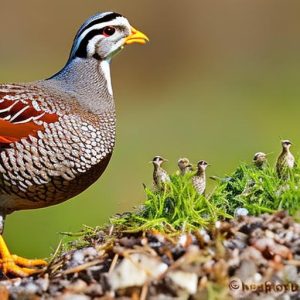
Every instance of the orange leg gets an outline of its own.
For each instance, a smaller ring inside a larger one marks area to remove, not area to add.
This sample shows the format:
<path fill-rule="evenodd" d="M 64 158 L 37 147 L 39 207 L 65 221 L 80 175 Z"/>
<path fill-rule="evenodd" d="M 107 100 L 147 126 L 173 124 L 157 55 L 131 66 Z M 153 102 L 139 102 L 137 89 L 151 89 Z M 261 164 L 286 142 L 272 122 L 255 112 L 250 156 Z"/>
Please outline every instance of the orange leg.
<path fill-rule="evenodd" d="M 33 260 L 26 259 L 21 257 L 19 257 L 16 255 L 12 255 L 8 249 L 6 244 L 1 234 L 0 236 L 0 268 L 5 275 L 9 274 L 20 277 L 24 277 L 29 276 L 33 274 L 39 273 L 43 270 L 39 268 L 33 268 L 36 267 L 40 267 L 45 266 L 48 264 L 43 260 L 39 259 Z"/>

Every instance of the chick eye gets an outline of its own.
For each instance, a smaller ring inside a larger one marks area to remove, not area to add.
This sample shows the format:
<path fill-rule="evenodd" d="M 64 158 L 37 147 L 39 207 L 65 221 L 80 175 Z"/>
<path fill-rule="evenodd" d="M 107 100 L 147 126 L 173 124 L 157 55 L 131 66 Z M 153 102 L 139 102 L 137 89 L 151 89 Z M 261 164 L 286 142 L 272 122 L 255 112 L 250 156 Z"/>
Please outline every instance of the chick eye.
<path fill-rule="evenodd" d="M 111 26 L 106 26 L 108 27 L 104 27 L 103 30 L 103 35 L 107 37 L 110 36 L 112 36 L 115 32 L 115 28 Z"/>

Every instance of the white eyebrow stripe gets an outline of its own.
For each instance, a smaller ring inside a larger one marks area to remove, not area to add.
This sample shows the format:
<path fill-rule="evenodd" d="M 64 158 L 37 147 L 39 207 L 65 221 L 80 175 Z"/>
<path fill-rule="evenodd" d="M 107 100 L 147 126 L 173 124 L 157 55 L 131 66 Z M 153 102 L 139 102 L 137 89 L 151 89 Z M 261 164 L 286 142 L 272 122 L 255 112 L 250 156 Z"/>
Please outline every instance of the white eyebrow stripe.
<path fill-rule="evenodd" d="M 73 51 L 71 52 L 74 54 L 75 54 L 79 47 L 82 41 L 90 31 L 97 30 L 99 30 L 107 26 L 124 26 L 130 28 L 132 28 L 131 27 L 127 19 L 123 17 L 117 17 L 117 18 L 111 21 L 106 22 L 98 24 L 96 24 L 88 28 L 81 33 L 77 38 L 75 46 Z"/>

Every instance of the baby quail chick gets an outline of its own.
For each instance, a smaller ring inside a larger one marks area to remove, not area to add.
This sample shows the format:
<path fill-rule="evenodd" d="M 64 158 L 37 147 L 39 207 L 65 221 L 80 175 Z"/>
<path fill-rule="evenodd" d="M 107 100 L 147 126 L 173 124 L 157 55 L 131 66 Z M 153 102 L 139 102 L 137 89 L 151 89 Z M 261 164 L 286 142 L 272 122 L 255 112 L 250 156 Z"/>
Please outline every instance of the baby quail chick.
<path fill-rule="evenodd" d="M 202 160 L 198 162 L 197 167 L 197 172 L 192 178 L 192 183 L 196 191 L 201 195 L 202 195 L 205 193 L 206 185 L 206 169 L 209 165 L 206 161 Z"/>
<path fill-rule="evenodd" d="M 253 163 L 257 168 L 262 169 L 266 166 L 267 160 L 267 155 L 265 153 L 261 152 L 257 152 L 254 156 L 253 161 Z"/>
<path fill-rule="evenodd" d="M 180 175 L 182 175 L 182 176 L 192 171 L 192 164 L 190 164 L 189 159 L 185 158 L 180 158 L 178 161 L 178 166 L 180 171 Z"/>
<path fill-rule="evenodd" d="M 168 161 L 160 156 L 155 156 L 152 161 L 154 168 L 153 175 L 154 185 L 157 190 L 164 190 L 166 182 L 170 182 L 170 178 L 168 174 L 161 166 L 164 163 L 162 162 Z"/>
<path fill-rule="evenodd" d="M 293 168 L 295 165 L 295 159 L 293 155 L 290 151 L 290 148 L 292 144 L 289 140 L 283 140 L 282 142 L 281 140 L 282 147 L 282 151 L 277 160 L 276 165 L 276 171 L 279 177 L 283 178 L 287 178 L 289 170 L 293 169 Z"/>

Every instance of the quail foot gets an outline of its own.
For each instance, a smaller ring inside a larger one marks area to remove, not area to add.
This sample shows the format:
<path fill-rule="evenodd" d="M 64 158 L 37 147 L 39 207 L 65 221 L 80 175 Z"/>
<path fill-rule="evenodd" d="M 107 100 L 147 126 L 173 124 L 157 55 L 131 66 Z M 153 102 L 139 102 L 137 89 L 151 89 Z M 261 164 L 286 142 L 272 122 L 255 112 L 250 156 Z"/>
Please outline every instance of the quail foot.
<path fill-rule="evenodd" d="M 290 148 L 292 144 L 289 140 L 282 140 L 281 143 L 282 147 L 282 151 L 277 160 L 276 165 L 276 170 L 277 174 L 280 178 L 285 179 L 288 177 L 289 173 L 290 170 L 294 168 L 295 164 L 295 159 L 293 155 L 290 151 Z"/>
<path fill-rule="evenodd" d="M 128 20 L 120 14 L 112 12 L 104 12 L 91 17 L 81 26 L 75 37 L 69 58 L 63 69 L 48 79 L 22 84 L 0 84 L 0 229 L 2 234 L 4 220 L 6 215 L 18 210 L 39 208 L 57 204 L 77 195 L 86 189 L 98 179 L 106 168 L 112 154 L 115 142 L 115 108 L 110 75 L 110 60 L 126 45 L 134 43 L 144 44 L 148 39 L 144 34 L 138 31 L 130 25 Z M 27 276 L 39 270 L 33 267 L 46 265 L 45 261 L 23 259 L 10 253 L 1 235 L 0 237 L 0 267 L 3 273 L 18 276 Z"/>
<path fill-rule="evenodd" d="M 184 176 L 186 174 L 192 171 L 192 165 L 189 160 L 190 159 L 184 158 L 180 158 L 178 161 L 178 166 L 180 171 L 180 175 Z"/>
<path fill-rule="evenodd" d="M 160 191 L 165 189 L 167 183 L 170 182 L 170 178 L 167 172 L 162 168 L 162 164 L 167 161 L 167 160 L 160 156 L 155 156 L 151 162 L 153 163 L 154 168 L 153 172 L 153 176 L 154 186 L 156 190 Z"/>
<path fill-rule="evenodd" d="M 202 160 L 198 162 L 197 166 L 197 170 L 196 174 L 192 177 L 192 183 L 196 191 L 201 195 L 205 194 L 206 186 L 206 169 L 209 165 L 206 161 Z"/>

